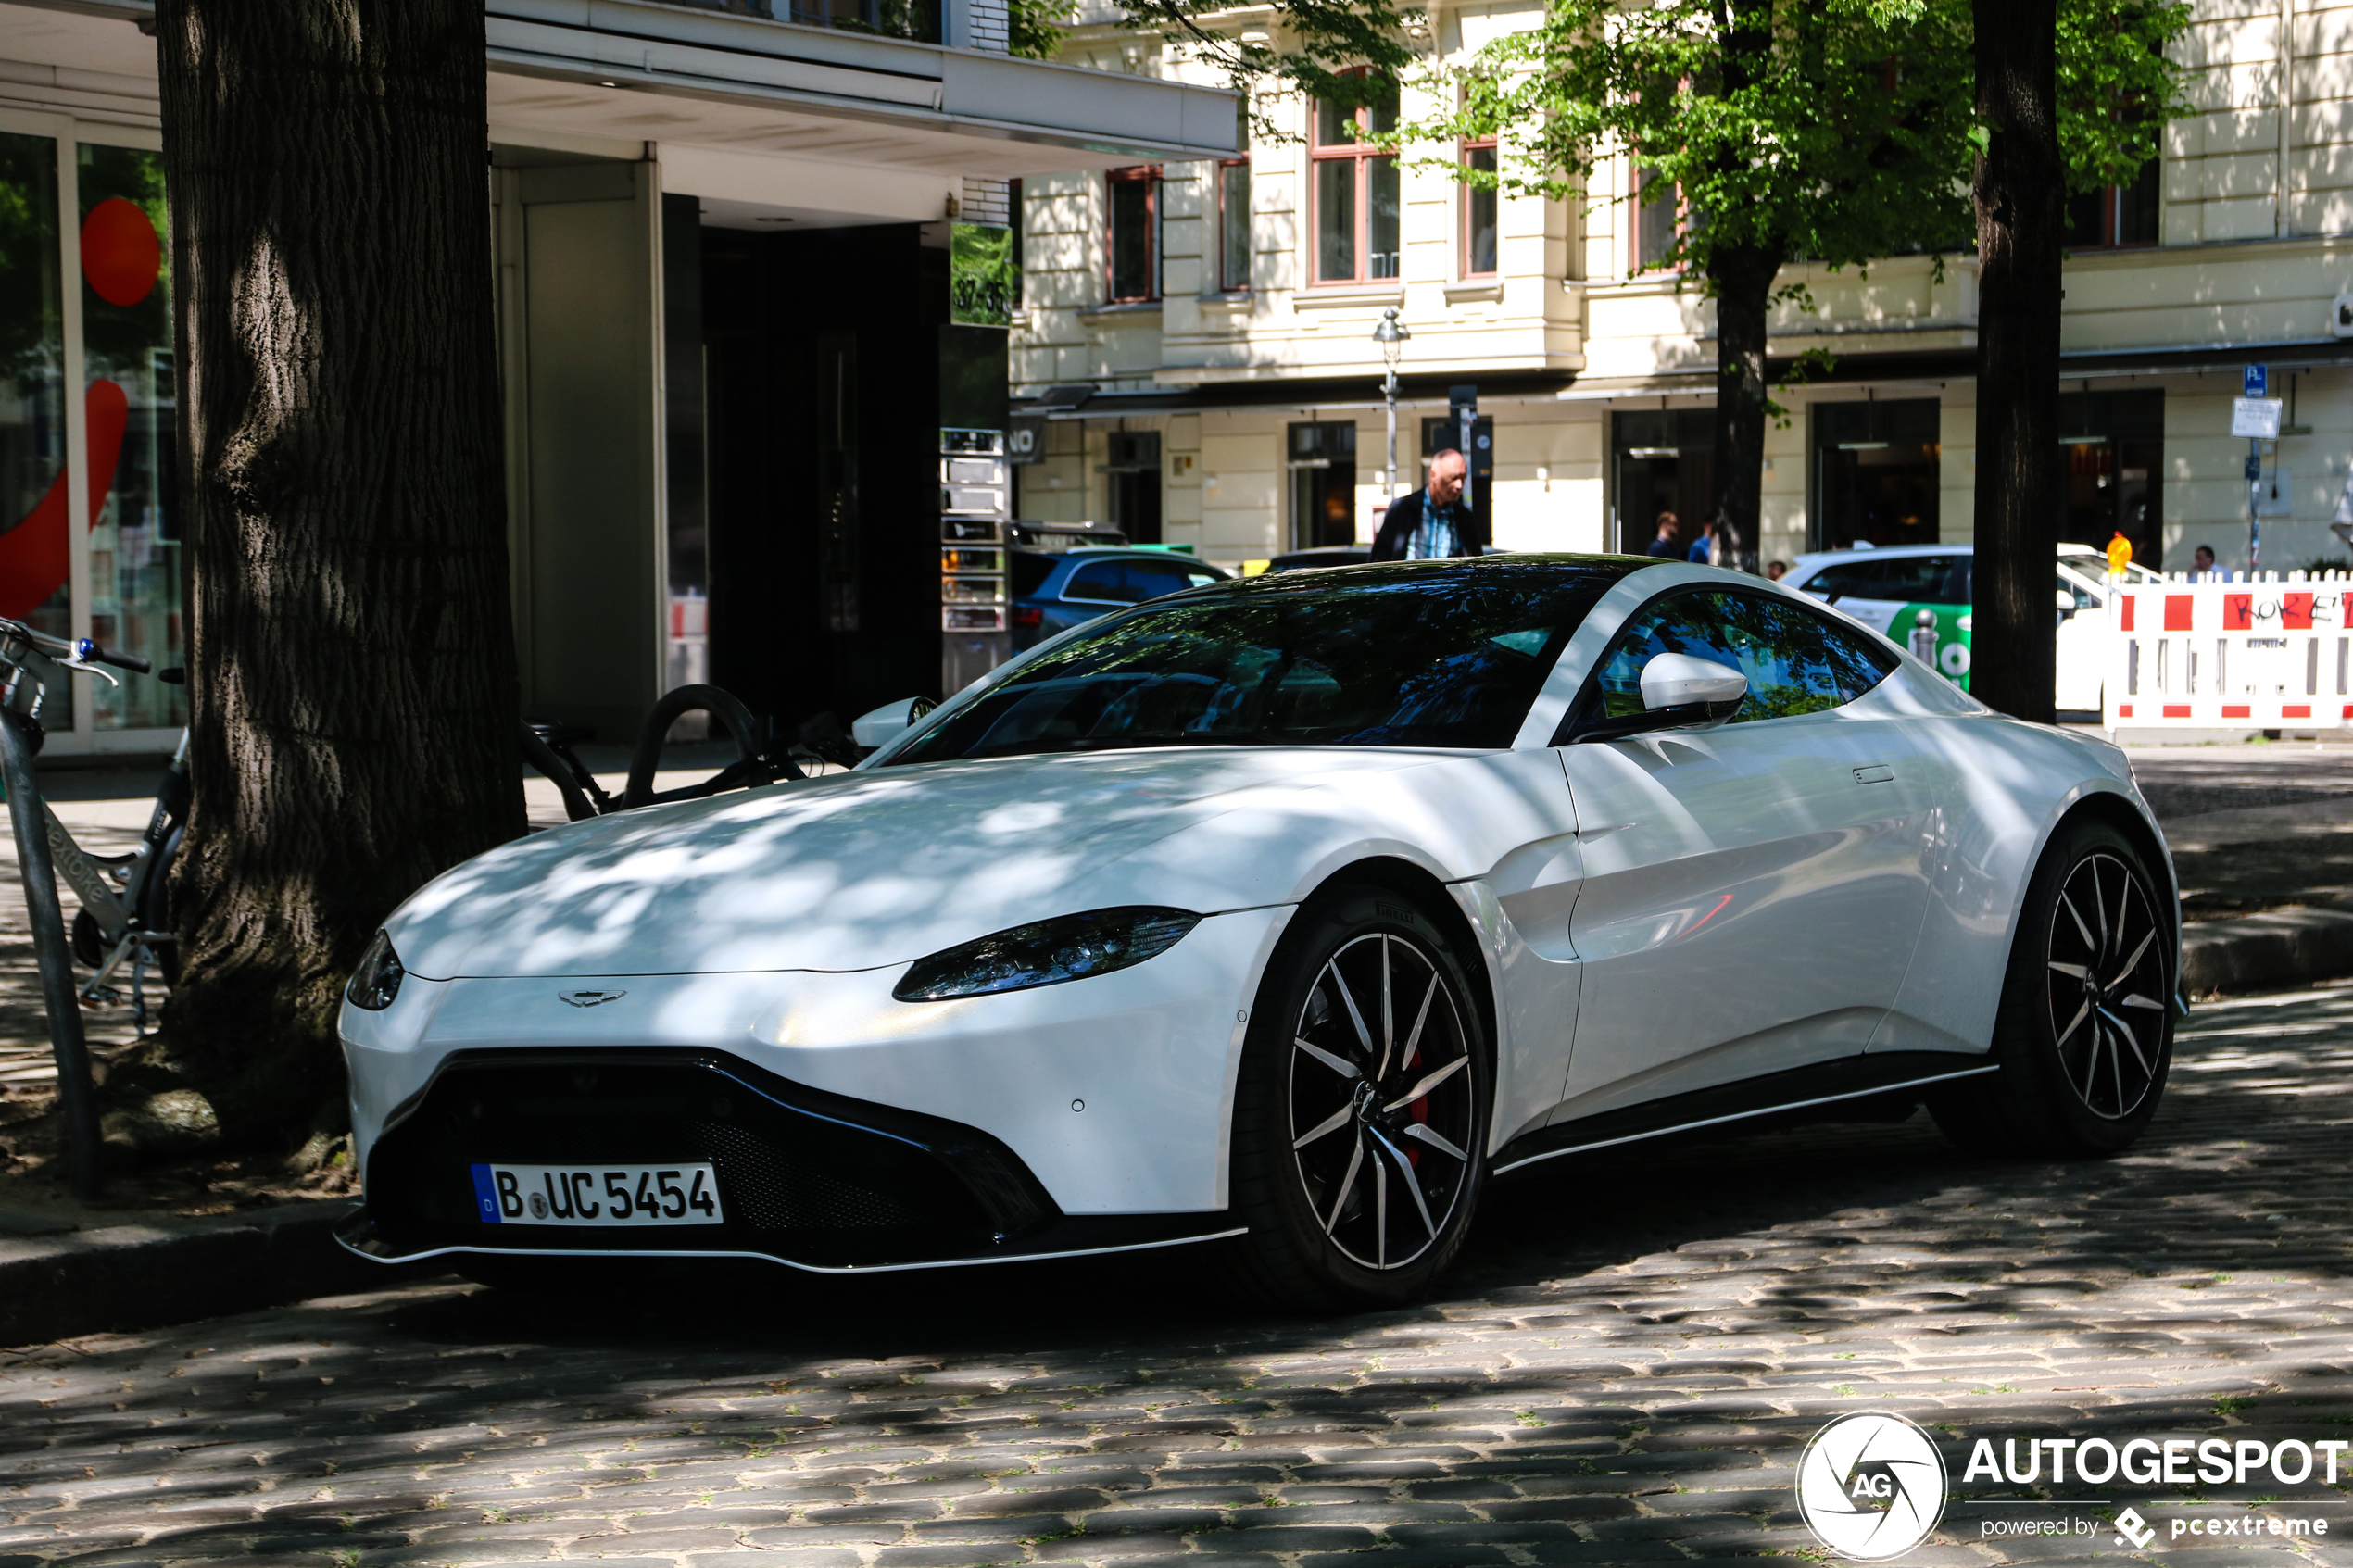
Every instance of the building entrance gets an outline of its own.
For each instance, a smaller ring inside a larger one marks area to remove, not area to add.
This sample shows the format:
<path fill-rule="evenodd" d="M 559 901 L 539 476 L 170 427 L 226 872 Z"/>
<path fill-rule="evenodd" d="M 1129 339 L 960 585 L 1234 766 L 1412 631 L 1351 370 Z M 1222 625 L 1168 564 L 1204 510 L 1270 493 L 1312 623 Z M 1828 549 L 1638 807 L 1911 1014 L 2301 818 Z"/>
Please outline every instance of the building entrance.
<path fill-rule="evenodd" d="M 1105 465 L 1110 520 L 1130 544 L 1157 544 L 1162 542 L 1162 494 L 1160 434 L 1152 432 L 1113 432 L 1109 437 L 1110 461 Z"/>
<path fill-rule="evenodd" d="M 1287 465 L 1291 476 L 1291 549 L 1300 549 L 1355 544 L 1356 428 L 1353 422 L 1296 422 L 1288 427 Z"/>
<path fill-rule="evenodd" d="M 2132 544 L 2135 564 L 2161 571 L 2162 528 L 2158 514 L 2157 479 L 2162 462 L 2163 394 L 2159 391 L 2061 395 L 2060 438 L 2065 467 L 2060 540 L 2104 549 L 2112 536 L 2120 531 Z"/>
<path fill-rule="evenodd" d="M 1611 420 L 1614 487 L 1609 547 L 1625 554 L 1644 555 L 1655 535 L 1660 514 L 1672 511 L 1680 522 L 1679 543 L 1685 552 L 1701 535 L 1702 525 L 1713 513 L 1714 409 L 1622 410 Z"/>
<path fill-rule="evenodd" d="M 1938 400 L 1931 398 L 1814 405 L 1811 415 L 1813 432 L 1812 503 L 1808 508 L 1808 549 L 1938 543 L 1941 446 Z"/>

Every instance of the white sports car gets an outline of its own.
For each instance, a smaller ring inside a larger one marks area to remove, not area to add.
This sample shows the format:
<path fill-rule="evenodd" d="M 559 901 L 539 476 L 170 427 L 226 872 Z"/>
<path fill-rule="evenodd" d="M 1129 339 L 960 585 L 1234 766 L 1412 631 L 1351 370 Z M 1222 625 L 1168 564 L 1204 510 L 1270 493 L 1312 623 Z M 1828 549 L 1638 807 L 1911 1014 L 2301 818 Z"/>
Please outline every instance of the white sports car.
<path fill-rule="evenodd" d="M 394 914 L 351 981 L 341 1022 L 369 1201 L 344 1228 L 347 1246 L 385 1261 L 439 1255 L 493 1277 L 517 1255 L 753 1257 L 822 1272 L 943 1266 L 1214 1241 L 1265 1294 L 1307 1306 L 1404 1299 L 1459 1248 L 1486 1181 L 1569 1153 L 1768 1116 L 1881 1113 L 1922 1102 L 1965 1144 L 2082 1154 L 2122 1148 L 2154 1112 L 2169 1062 L 2178 935 L 2169 854 L 2119 750 L 2094 738 L 1999 718 L 1872 632 L 1789 590 L 1708 568 L 1626 558 L 1520 556 L 1271 575 L 1170 596 L 1063 633 L 918 720 L 850 773 L 587 821 L 509 844 L 435 880 Z"/>

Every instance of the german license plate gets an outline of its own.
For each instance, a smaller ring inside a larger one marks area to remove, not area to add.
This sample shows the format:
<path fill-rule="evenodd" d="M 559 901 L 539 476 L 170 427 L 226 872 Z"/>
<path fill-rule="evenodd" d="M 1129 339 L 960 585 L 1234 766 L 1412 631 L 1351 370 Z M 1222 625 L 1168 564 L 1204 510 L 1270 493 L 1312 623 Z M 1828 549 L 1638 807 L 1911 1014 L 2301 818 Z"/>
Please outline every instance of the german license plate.
<path fill-rule="evenodd" d="M 603 1227 L 711 1225 L 724 1223 L 712 1164 L 580 1166 L 473 1163 L 471 1169 L 478 1213 L 484 1223 Z"/>

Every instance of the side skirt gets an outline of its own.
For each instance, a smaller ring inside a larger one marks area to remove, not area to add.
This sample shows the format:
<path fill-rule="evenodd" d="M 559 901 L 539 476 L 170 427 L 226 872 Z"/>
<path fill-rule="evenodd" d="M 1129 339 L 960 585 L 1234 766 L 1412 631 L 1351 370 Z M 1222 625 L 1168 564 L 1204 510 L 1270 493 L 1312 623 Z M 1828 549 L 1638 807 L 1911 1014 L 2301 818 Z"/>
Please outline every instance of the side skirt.
<path fill-rule="evenodd" d="M 1849 1058 L 1673 1097 L 1544 1127 L 1513 1140 L 1494 1156 L 1491 1172 L 1499 1176 L 1552 1159 L 1633 1142 L 1695 1132 L 1766 1118 L 1799 1121 L 1833 1119 L 1834 1107 L 1906 1093 L 1997 1072 L 1998 1067 L 1981 1059 L 1937 1052 L 1893 1052 Z"/>

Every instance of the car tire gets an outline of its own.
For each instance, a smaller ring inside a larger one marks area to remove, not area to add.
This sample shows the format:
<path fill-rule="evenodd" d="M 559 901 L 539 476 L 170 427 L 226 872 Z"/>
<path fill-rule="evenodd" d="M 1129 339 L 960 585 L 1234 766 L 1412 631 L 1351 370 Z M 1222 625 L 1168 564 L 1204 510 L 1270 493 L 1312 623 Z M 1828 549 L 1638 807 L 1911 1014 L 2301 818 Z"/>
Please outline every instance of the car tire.
<path fill-rule="evenodd" d="M 1228 1254 L 1240 1285 L 1257 1298 L 1288 1310 L 1320 1311 L 1401 1304 L 1424 1293 L 1462 1248 L 1484 1182 L 1493 1053 L 1466 970 L 1445 931 L 1410 899 L 1386 888 L 1353 884 L 1329 887 L 1300 909 L 1277 949 L 1252 1009 L 1237 1090 L 1230 1163 L 1232 1212 L 1249 1229 Z"/>
<path fill-rule="evenodd" d="M 2006 975 L 1991 1053 L 1998 1072 L 1955 1085 L 1930 1100 L 1934 1120 L 1954 1142 L 1975 1152 L 2049 1157 L 2102 1157 L 2119 1152 L 2134 1142 L 2158 1110 L 2169 1070 L 2178 950 L 2177 925 L 2141 850 L 2108 822 L 2078 818 L 2060 826 L 2031 879 Z"/>

